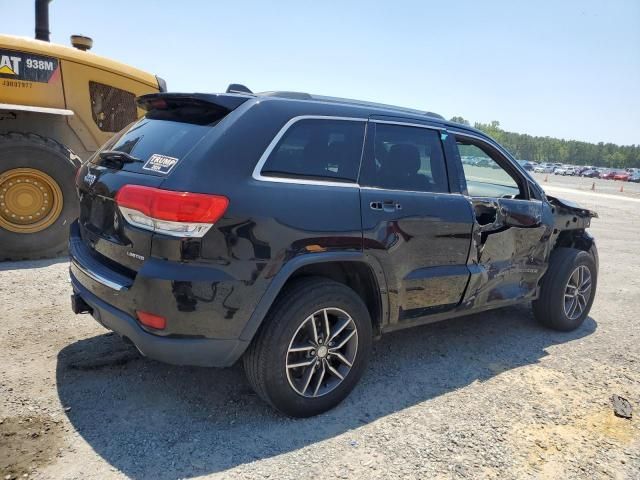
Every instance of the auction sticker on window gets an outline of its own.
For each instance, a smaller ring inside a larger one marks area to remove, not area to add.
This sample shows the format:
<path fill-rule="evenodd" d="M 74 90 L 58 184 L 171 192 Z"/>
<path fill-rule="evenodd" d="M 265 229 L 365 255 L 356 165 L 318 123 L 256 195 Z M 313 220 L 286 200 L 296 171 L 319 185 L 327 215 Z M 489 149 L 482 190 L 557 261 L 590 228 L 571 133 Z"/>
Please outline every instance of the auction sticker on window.
<path fill-rule="evenodd" d="M 168 174 L 178 162 L 180 159 L 159 154 L 153 154 L 145 163 L 143 166 L 143 169 L 163 174 Z"/>

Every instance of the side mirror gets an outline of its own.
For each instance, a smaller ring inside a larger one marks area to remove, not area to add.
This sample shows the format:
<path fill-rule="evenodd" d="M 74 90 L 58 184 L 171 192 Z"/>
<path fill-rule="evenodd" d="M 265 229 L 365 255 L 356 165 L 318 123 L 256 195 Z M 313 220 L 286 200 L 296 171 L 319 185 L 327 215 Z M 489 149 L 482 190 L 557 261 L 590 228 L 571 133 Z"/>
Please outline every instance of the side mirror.
<path fill-rule="evenodd" d="M 498 199 L 499 215 L 502 219 L 504 225 L 512 227 L 529 228 L 540 226 L 542 222 L 543 204 L 539 201 L 527 201 L 508 199 Z"/>

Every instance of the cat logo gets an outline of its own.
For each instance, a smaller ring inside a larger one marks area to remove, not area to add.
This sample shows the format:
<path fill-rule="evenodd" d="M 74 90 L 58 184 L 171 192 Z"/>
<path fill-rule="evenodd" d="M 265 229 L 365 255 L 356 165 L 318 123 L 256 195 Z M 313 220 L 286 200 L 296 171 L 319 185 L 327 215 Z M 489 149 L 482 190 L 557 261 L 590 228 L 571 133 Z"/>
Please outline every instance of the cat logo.
<path fill-rule="evenodd" d="M 22 59 L 16 56 L 2 55 L 0 57 L 0 74 L 19 75 L 20 71 L 20 63 Z"/>

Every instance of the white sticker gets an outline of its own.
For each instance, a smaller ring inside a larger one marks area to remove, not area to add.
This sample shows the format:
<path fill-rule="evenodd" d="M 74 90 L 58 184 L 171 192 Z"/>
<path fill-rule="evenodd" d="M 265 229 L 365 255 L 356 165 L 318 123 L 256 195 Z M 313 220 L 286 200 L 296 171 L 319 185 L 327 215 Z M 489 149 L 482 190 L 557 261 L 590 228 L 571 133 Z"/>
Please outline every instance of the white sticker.
<path fill-rule="evenodd" d="M 179 161 L 177 158 L 167 156 L 159 154 L 153 154 L 145 163 L 143 166 L 143 169 L 163 174 L 168 174 L 171 170 Z"/>

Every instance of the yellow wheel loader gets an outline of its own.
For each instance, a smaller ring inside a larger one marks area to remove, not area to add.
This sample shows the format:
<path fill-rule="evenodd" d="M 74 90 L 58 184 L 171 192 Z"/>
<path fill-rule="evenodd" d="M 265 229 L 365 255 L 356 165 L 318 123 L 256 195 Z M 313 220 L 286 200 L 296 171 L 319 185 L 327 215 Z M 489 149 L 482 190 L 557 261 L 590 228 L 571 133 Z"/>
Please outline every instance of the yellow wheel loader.
<path fill-rule="evenodd" d="M 0 34 L 0 260 L 41 258 L 55 256 L 66 251 L 69 223 L 79 214 L 74 179 L 78 166 L 113 135 L 144 113 L 136 107 L 135 98 L 140 95 L 167 90 L 164 81 L 153 75 L 123 64 L 87 52 L 93 43 L 89 37 L 71 36 L 73 48 L 49 43 L 48 0 L 36 0 L 36 40 Z"/>

